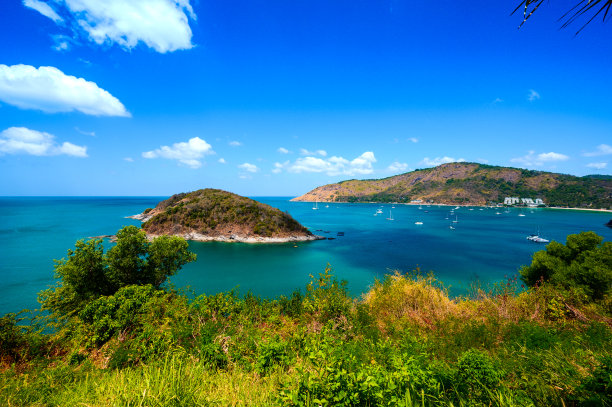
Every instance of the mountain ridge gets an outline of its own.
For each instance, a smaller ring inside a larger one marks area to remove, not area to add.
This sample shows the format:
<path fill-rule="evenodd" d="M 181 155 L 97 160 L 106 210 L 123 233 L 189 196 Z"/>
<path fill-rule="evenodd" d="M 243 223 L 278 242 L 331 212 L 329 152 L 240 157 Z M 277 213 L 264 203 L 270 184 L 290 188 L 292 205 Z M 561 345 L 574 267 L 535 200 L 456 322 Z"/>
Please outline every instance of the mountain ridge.
<path fill-rule="evenodd" d="M 352 202 L 393 202 L 406 203 L 417 200 L 442 204 L 484 205 L 494 203 L 503 203 L 504 197 L 541 198 L 547 205 L 565 207 L 612 208 L 612 179 L 605 176 L 592 176 L 580 177 L 564 174 L 474 163 L 462 162 L 442 164 L 436 167 L 421 169 L 385 178 L 365 180 L 347 180 L 321 186 L 293 199 L 293 201 Z"/>

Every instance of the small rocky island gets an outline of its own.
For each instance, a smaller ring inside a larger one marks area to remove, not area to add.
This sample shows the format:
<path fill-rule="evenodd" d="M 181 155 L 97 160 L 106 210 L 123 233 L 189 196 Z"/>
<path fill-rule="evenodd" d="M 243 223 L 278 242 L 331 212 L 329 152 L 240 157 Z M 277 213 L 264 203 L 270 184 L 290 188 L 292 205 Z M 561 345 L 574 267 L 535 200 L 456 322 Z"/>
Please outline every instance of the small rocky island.
<path fill-rule="evenodd" d="M 154 208 L 147 209 L 140 214 L 131 217 L 143 221 L 142 228 L 150 238 L 163 235 L 176 235 L 189 240 L 258 243 L 274 243 L 304 241 L 325 239 L 314 235 L 288 214 L 270 206 L 242 196 L 218 189 L 203 189 L 192 192 L 177 194 L 161 202 Z"/>

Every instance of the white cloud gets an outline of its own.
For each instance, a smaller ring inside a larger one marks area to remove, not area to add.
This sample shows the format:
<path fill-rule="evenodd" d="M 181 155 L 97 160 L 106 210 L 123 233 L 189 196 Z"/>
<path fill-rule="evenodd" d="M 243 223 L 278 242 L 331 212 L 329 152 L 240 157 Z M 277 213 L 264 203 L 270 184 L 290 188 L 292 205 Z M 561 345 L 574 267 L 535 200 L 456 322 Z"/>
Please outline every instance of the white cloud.
<path fill-rule="evenodd" d="M 465 159 L 461 158 L 457 159 L 451 157 L 445 156 L 443 157 L 438 157 L 431 159 L 429 157 L 425 157 L 420 163 L 420 164 L 428 166 L 436 166 L 447 163 L 458 162 L 465 162 Z"/>
<path fill-rule="evenodd" d="M 511 159 L 510 161 L 516 163 L 527 166 L 541 166 L 547 163 L 562 161 L 568 160 L 570 157 L 566 155 L 554 152 L 542 153 L 536 155 L 534 150 L 530 150 L 528 154 L 524 156 Z"/>
<path fill-rule="evenodd" d="M 528 101 L 532 102 L 536 100 L 540 99 L 540 94 L 536 91 L 530 88 L 527 98 Z"/>
<path fill-rule="evenodd" d="M 23 0 L 23 5 L 27 7 L 35 10 L 54 21 L 54 22 L 59 23 L 63 22 L 63 19 L 46 3 L 36 0 Z"/>
<path fill-rule="evenodd" d="M 79 129 L 81 128 L 75 127 L 75 130 L 79 133 L 83 135 L 89 136 L 91 137 L 95 137 L 96 135 L 94 131 L 86 131 Z"/>
<path fill-rule="evenodd" d="M 495 98 L 492 103 L 492 104 L 496 105 L 494 104 L 502 103 L 503 101 L 503 99 L 502 99 L 498 97 L 499 98 Z"/>
<path fill-rule="evenodd" d="M 279 147 L 276 151 L 282 154 L 289 154 L 290 152 L 289 150 L 283 147 Z"/>
<path fill-rule="evenodd" d="M 308 156 L 312 156 L 316 155 L 323 156 L 323 157 L 327 156 L 327 152 L 324 150 L 320 150 L 312 151 L 302 148 L 300 150 L 300 154 L 303 155 Z"/>
<path fill-rule="evenodd" d="M 25 154 L 38 156 L 67 155 L 78 157 L 87 157 L 87 147 L 83 146 L 79 146 L 65 141 L 61 145 L 55 142 L 55 136 L 45 132 L 41 132 L 23 127 L 12 127 L 0 132 L 0 155 L 5 154 Z"/>
<path fill-rule="evenodd" d="M 233 147 L 237 147 L 242 146 L 242 143 L 238 141 L 230 141 L 228 144 Z"/>
<path fill-rule="evenodd" d="M 226 164 L 226 160 L 223 158 L 219 158 L 218 162 L 222 164 Z"/>
<path fill-rule="evenodd" d="M 284 163 L 280 163 L 278 162 L 274 163 L 274 169 L 271 171 L 274 173 L 278 173 L 282 172 L 282 170 L 288 167 L 290 163 L 290 161 L 285 161 Z"/>
<path fill-rule="evenodd" d="M 211 145 L 198 137 L 194 137 L 185 142 L 174 143 L 172 146 L 161 146 L 160 148 L 150 151 L 142 153 L 142 157 L 150 159 L 157 158 L 174 159 L 187 166 L 194 169 L 201 167 L 202 164 L 200 160 L 206 155 L 214 154 Z"/>
<path fill-rule="evenodd" d="M 387 170 L 391 172 L 398 173 L 402 173 L 407 171 L 408 169 L 408 164 L 406 163 L 394 162 L 388 166 Z"/>
<path fill-rule="evenodd" d="M 612 154 L 612 146 L 606 144 L 602 144 L 598 146 L 596 150 L 597 151 L 584 153 L 583 156 L 591 157 L 595 156 L 610 155 Z"/>
<path fill-rule="evenodd" d="M 594 168 L 599 170 L 604 169 L 607 167 L 607 162 L 599 162 L 597 163 L 590 163 L 586 165 L 587 167 Z"/>
<path fill-rule="evenodd" d="M 134 162 L 134 159 L 130 157 L 126 157 L 125 156 L 124 161 L 129 162 Z"/>
<path fill-rule="evenodd" d="M 417 138 L 413 137 L 409 138 L 406 140 L 409 141 L 413 143 L 418 143 L 419 140 Z"/>
<path fill-rule="evenodd" d="M 569 156 L 567 156 L 563 154 L 552 152 L 548 152 L 550 153 L 542 153 L 537 156 L 538 160 L 543 162 L 560 161 L 564 161 L 569 159 Z"/>
<path fill-rule="evenodd" d="M 256 165 L 245 162 L 237 167 L 240 168 L 248 172 L 252 173 L 256 173 L 259 169 Z"/>
<path fill-rule="evenodd" d="M 289 171 L 295 173 L 310 172 L 319 173 L 323 172 L 330 176 L 345 175 L 369 174 L 373 172 L 373 168 L 372 164 L 376 162 L 373 152 L 364 152 L 363 154 L 350 161 L 342 157 L 334 156 L 327 158 L 322 158 L 310 156 L 299 158 L 292 164 L 286 163 L 279 166 L 279 162 L 275 164 L 276 168 L 273 172 L 281 172 L 276 170 L 285 168 Z"/>
<path fill-rule="evenodd" d="M 189 20 L 195 20 L 196 16 L 188 0 L 62 0 L 57 0 L 53 2 L 55 10 L 37 0 L 25 0 L 26 6 L 33 8 L 60 24 L 61 20 L 57 12 L 70 16 L 66 30 L 97 44 L 117 44 L 125 49 L 131 49 L 142 43 L 158 52 L 163 53 L 192 48 L 192 32 L 189 24 Z"/>
<path fill-rule="evenodd" d="M 17 65 L 9 66 L 0 64 L 0 100 L 23 109 L 35 109 L 51 113 L 77 111 L 90 115 L 99 116 L 120 116 L 129 117 L 130 114 L 119 100 L 93 82 L 87 81 L 85 79 L 67 75 L 55 67 L 44 67 L 37 68 L 27 65 Z"/>

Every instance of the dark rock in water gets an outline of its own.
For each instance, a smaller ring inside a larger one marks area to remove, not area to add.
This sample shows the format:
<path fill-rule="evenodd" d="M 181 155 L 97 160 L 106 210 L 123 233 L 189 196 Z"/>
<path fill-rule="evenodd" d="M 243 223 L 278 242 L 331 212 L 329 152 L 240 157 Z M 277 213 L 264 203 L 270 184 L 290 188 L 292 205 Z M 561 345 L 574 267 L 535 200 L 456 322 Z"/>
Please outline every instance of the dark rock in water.
<path fill-rule="evenodd" d="M 612 228 L 612 220 L 610 220 L 610 221 L 606 223 L 606 227 L 607 226 L 611 228 Z"/>

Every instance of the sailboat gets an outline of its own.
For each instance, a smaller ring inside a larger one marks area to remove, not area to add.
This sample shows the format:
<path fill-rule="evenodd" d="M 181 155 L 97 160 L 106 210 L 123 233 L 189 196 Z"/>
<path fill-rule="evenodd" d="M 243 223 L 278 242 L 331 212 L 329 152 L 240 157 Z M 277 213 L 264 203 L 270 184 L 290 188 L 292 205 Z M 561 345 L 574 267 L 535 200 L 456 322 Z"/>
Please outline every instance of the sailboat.
<path fill-rule="evenodd" d="M 318 201 L 316 201 L 315 204 L 312 209 L 314 210 L 318 210 L 319 209 L 318 206 Z"/>
<path fill-rule="evenodd" d="M 390 209 L 390 213 L 388 218 L 387 219 L 387 220 L 391 220 L 392 222 L 394 219 L 391 211 Z"/>
<path fill-rule="evenodd" d="M 458 223 L 458 217 L 457 214 L 455 220 L 452 221 L 452 223 Z"/>

